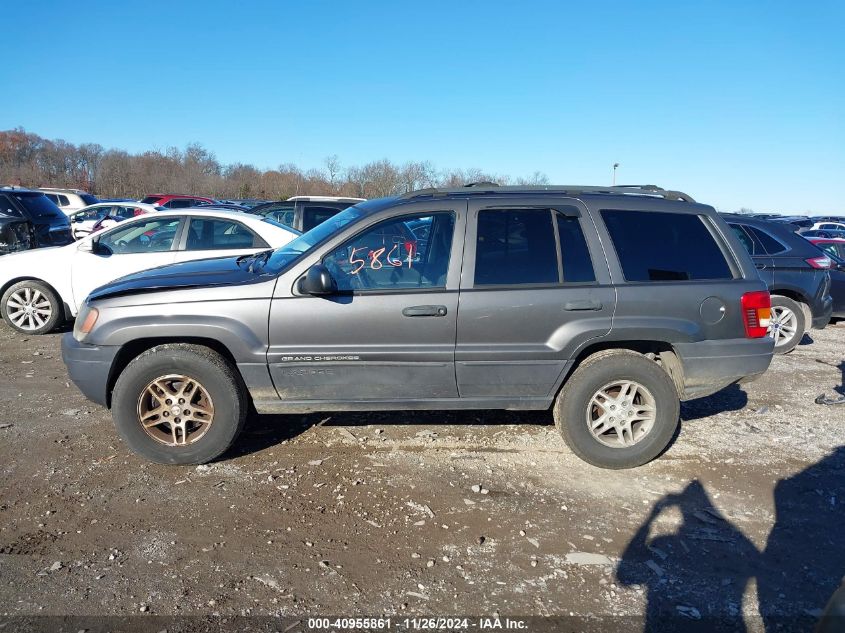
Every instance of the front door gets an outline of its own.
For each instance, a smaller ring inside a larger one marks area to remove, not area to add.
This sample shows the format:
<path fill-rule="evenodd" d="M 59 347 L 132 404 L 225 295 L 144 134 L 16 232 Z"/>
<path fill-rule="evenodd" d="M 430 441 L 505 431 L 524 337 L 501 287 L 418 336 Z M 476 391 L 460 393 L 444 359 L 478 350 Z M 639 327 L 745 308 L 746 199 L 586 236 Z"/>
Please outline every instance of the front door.
<path fill-rule="evenodd" d="M 457 397 L 454 359 L 461 249 L 463 234 L 465 202 L 450 202 L 448 207 L 414 205 L 401 215 L 375 222 L 324 254 L 321 260 L 337 282 L 338 293 L 326 297 L 304 296 L 294 291 L 292 296 L 274 299 L 271 307 L 269 364 L 271 375 L 280 398 L 287 400 L 318 400 L 329 402 L 425 400 Z"/>
<path fill-rule="evenodd" d="M 460 397 L 467 398 L 545 399 L 551 394 L 572 355 L 586 341 L 603 336 L 610 330 L 616 295 L 598 242 L 588 230 L 590 245 L 583 229 L 590 227 L 585 209 L 577 201 L 564 199 L 557 205 L 547 199 L 523 200 L 519 206 L 497 206 L 484 201 L 470 202 L 456 341 L 456 371 Z"/>
<path fill-rule="evenodd" d="M 125 275 L 172 263 L 175 257 L 174 244 L 179 231 L 181 217 L 155 218 L 151 216 L 146 216 L 142 219 L 122 223 L 114 228 L 84 239 L 85 244 L 92 243 L 92 251 L 77 250 L 72 261 L 72 287 L 76 307 L 80 306 L 90 292 L 96 288 Z"/>

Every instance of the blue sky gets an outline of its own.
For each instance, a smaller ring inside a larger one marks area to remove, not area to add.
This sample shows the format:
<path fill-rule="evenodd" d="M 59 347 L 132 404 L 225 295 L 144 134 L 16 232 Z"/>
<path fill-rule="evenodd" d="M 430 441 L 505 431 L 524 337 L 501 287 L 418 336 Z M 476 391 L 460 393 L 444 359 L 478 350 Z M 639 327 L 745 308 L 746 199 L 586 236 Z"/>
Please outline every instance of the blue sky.
<path fill-rule="evenodd" d="M 806 2 L 568 2 L 374 1 L 228 2 L 174 0 L 135 2 L 10 2 L 4 8 L 0 130 L 20 126 L 43 136 L 138 151 L 200 142 L 224 162 L 244 162 L 267 168 L 288 162 L 318 168 L 326 155 L 337 154 L 345 166 L 385 158 L 395 161 L 430 160 L 439 167 L 476 167 L 496 173 L 527 175 L 539 169 L 559 184 L 610 184 L 612 162 L 619 162 L 619 183 L 652 183 L 679 189 L 720 208 L 829 213 L 845 211 L 842 185 L 845 175 L 845 3 L 836 0 Z"/>

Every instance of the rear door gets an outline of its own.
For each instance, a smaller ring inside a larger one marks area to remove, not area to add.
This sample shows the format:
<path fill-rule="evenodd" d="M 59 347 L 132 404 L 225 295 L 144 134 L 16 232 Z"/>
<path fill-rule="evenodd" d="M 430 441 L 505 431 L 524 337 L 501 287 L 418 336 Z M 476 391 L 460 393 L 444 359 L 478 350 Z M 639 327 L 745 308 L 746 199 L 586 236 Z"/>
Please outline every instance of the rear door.
<path fill-rule="evenodd" d="M 462 398 L 543 398 L 551 393 L 567 363 L 579 345 L 590 339 L 602 336 L 610 330 L 615 304 L 615 293 L 601 248 L 583 204 L 573 199 L 561 199 L 551 203 L 548 198 L 522 200 L 518 205 L 481 200 L 470 201 L 458 316 L 455 361 L 459 392 Z"/>
<path fill-rule="evenodd" d="M 239 221 L 221 218 L 189 216 L 186 227 L 182 234 L 179 247 L 176 253 L 175 261 L 180 262 L 208 258 L 229 256 L 235 254 L 247 254 L 270 248 L 267 242 Z"/>
<path fill-rule="evenodd" d="M 280 397 L 289 400 L 320 400 L 326 402 L 425 400 L 457 397 L 454 356 L 458 301 L 458 288 L 466 203 L 458 200 L 404 205 L 400 214 L 370 224 L 321 255 L 321 262 L 328 268 L 338 285 L 338 293 L 324 297 L 297 294 L 273 299 L 270 316 L 268 361 L 272 378 Z M 277 295 L 291 291 L 277 288 Z"/>

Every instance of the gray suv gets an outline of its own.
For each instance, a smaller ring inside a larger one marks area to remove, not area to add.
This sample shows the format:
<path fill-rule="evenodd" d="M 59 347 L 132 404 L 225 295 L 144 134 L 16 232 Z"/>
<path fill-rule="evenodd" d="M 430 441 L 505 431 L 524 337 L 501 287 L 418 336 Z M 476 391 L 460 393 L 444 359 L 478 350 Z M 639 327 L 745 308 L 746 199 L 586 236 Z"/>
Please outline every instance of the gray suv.
<path fill-rule="evenodd" d="M 606 468 L 629 468 L 649 462 L 668 447 L 679 424 L 679 400 L 700 397 L 768 369 L 774 342 L 766 336 L 771 299 L 746 250 L 712 207 L 698 204 L 687 195 L 654 187 L 501 187 L 484 185 L 457 189 L 433 189 L 355 204 L 278 250 L 171 265 L 124 277 L 92 292 L 78 315 L 74 331 L 63 337 L 63 356 L 73 382 L 93 401 L 111 408 L 118 432 L 131 449 L 156 462 L 184 464 L 212 461 L 234 443 L 252 405 L 258 413 L 301 413 L 319 411 L 487 409 L 552 410 L 557 427 L 572 450 L 589 463 Z"/>

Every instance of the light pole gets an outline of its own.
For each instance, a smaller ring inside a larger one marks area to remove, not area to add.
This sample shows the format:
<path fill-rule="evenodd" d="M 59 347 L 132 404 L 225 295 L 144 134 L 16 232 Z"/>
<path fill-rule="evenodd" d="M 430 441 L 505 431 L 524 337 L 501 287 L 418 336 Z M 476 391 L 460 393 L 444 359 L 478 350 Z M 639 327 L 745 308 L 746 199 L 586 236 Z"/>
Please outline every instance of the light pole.
<path fill-rule="evenodd" d="M 616 186 L 616 173 L 618 166 L 619 168 L 619 162 L 614 162 L 612 168 L 612 186 Z"/>

